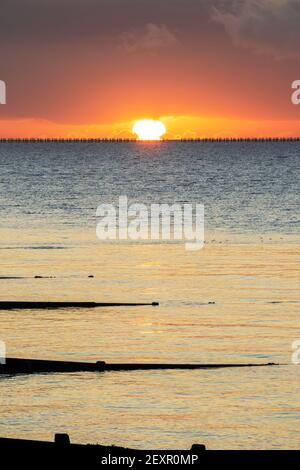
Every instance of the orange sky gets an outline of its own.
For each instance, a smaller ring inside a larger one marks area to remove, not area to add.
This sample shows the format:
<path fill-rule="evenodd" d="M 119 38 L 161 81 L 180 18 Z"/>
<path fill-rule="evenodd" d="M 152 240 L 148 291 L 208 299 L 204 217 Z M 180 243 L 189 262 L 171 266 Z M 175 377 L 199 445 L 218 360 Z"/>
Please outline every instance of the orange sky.
<path fill-rule="evenodd" d="M 300 11 L 292 0 L 246 0 L 242 2 L 211 0 L 200 2 L 193 0 L 166 0 L 162 3 L 157 0 L 45 0 L 41 2 L 34 0 L 3 0 L 3 14 L 0 19 L 0 79 L 5 80 L 7 87 L 7 105 L 0 105 L 0 137 L 132 137 L 131 128 L 136 119 L 148 118 L 161 119 L 168 129 L 167 138 L 193 137 L 284 136 L 300 136 L 300 107 L 291 104 L 291 83 L 299 77 L 300 53 L 298 55 Z"/>
<path fill-rule="evenodd" d="M 165 124 L 167 131 L 163 138 L 168 139 L 218 137 L 242 137 L 246 136 L 255 137 L 282 137 L 286 138 L 300 135 L 300 121 L 279 121 L 237 120 L 225 118 L 212 118 L 189 116 L 163 116 L 159 118 Z M 44 120 L 29 119 L 14 120 L 1 120 L 1 136 L 8 138 L 110 138 L 135 138 L 131 131 L 135 121 L 128 121 L 106 125 L 96 124 L 79 125 L 59 124 Z"/>

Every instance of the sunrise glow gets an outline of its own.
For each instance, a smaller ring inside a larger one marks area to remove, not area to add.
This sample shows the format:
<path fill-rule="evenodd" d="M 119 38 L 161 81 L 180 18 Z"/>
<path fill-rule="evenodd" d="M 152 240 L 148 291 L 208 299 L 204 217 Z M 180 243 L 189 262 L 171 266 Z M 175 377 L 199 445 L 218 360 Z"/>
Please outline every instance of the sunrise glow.
<path fill-rule="evenodd" d="M 166 128 L 164 124 L 160 121 L 156 120 L 144 119 L 145 120 L 140 120 L 135 123 L 132 129 L 133 134 L 137 134 L 138 140 L 145 141 L 156 141 L 161 140 L 161 138 L 166 132 Z"/>

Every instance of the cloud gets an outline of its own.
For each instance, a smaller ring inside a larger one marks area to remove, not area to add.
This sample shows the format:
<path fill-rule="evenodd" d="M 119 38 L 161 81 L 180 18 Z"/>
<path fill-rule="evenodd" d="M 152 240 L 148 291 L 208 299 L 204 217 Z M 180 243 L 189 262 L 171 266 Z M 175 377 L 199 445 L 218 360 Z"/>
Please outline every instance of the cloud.
<path fill-rule="evenodd" d="M 300 4 L 299 0 L 228 0 L 213 8 L 213 19 L 217 22 L 223 25 L 226 31 L 231 37 L 235 45 L 250 48 L 260 53 L 267 53 L 272 55 L 278 59 L 291 58 L 300 58 Z"/>
<path fill-rule="evenodd" d="M 134 52 L 144 50 L 152 52 L 164 48 L 168 48 L 173 46 L 179 44 L 179 42 L 174 33 L 169 30 L 165 24 L 161 24 L 147 23 L 141 32 L 127 32 L 123 34 L 121 38 L 122 46 L 127 52 Z"/>

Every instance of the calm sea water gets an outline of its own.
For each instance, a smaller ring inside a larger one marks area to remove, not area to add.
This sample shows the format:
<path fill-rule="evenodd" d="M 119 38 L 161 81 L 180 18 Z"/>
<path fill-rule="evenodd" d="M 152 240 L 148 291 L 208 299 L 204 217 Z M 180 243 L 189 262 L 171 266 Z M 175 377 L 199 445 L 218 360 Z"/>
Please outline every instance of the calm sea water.
<path fill-rule="evenodd" d="M 38 228 L 41 232 L 41 224 L 48 228 L 50 224 L 58 230 L 70 226 L 94 229 L 96 206 L 102 202 L 116 201 L 119 195 L 127 195 L 129 200 L 147 203 L 156 202 L 199 202 L 205 205 L 207 227 L 213 230 L 246 233 L 281 232 L 285 234 L 299 234 L 299 161 L 300 143 L 188 143 L 162 142 L 157 144 L 113 143 L 4 144 L 0 145 L 1 195 L 1 220 L 4 226 Z"/>
<path fill-rule="evenodd" d="M 160 307 L 107 308 L 92 310 L 30 311 L 0 312 L 0 339 L 6 343 L 9 356 L 79 360 L 178 362 L 280 362 L 281 367 L 211 371 L 159 371 L 94 374 L 52 374 L 0 378 L 1 415 L 0 435 L 51 440 L 55 432 L 68 432 L 73 442 L 97 442 L 147 448 L 186 448 L 197 441 L 211 448 L 297 448 L 300 418 L 299 367 L 291 364 L 292 342 L 299 338 L 299 240 L 300 202 L 299 179 L 300 143 L 185 143 L 163 142 L 157 144 L 127 143 L 102 143 L 0 144 L 0 235 L 1 276 L 20 279 L 0 279 L 0 298 L 4 300 L 33 300 L 160 301 Z M 199 202 L 205 205 L 206 244 L 199 252 L 187 252 L 182 243 L 101 243 L 96 237 L 96 208 L 100 203 L 115 202 L 120 195 L 127 195 L 130 201 L 149 203 Z M 53 277 L 49 279 L 33 279 L 36 275 Z"/>

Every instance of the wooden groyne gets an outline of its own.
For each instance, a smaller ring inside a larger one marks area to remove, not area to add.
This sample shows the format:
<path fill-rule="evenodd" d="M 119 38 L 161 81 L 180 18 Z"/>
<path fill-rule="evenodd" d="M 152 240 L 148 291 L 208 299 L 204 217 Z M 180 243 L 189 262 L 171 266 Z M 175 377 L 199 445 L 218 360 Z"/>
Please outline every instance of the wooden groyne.
<path fill-rule="evenodd" d="M 35 440 L 7 438 L 0 438 L 0 447 L 1 457 L 7 461 L 9 467 L 15 466 L 15 462 L 21 469 L 25 466 L 37 468 L 42 468 L 47 464 L 54 468 L 76 468 L 80 465 L 85 469 L 94 468 L 98 469 L 102 465 L 110 467 L 118 465 L 124 468 L 144 469 L 146 465 L 175 466 L 184 465 L 185 467 L 204 468 L 213 464 L 221 468 L 228 466 L 233 469 L 251 465 L 267 466 L 274 463 L 276 468 L 296 468 L 299 463 L 300 451 L 274 450 L 262 450 L 258 451 L 248 450 L 207 450 L 205 444 L 193 444 L 189 450 L 158 450 L 136 449 L 112 445 L 92 444 L 72 444 L 68 434 L 56 434 L 54 442 Z M 199 431 L 202 426 L 199 422 Z"/>
<path fill-rule="evenodd" d="M 26 301 L 0 301 L 0 310 L 6 310 L 29 309 L 51 309 L 74 308 L 86 308 L 109 307 L 118 307 L 125 306 L 123 307 L 138 306 L 158 306 L 160 302 L 142 303 L 134 303 L 112 302 L 52 302 L 36 301 L 38 302 Z"/>
<path fill-rule="evenodd" d="M 86 362 L 78 362 L 64 361 L 16 358 L 7 358 L 4 364 L 0 364 L 0 374 L 14 375 L 17 374 L 52 373 L 85 372 L 99 372 L 122 371 L 157 370 L 177 369 L 185 370 L 208 369 L 236 368 L 255 367 L 264 367 L 277 365 L 279 364 L 269 363 L 246 364 L 242 363 L 238 364 L 206 364 L 186 363 L 182 364 L 172 363 L 107 363 L 104 361 L 98 361 L 94 363 Z"/>
<path fill-rule="evenodd" d="M 69 435 L 65 433 L 57 433 L 54 437 L 54 442 L 35 440 L 22 439 L 8 438 L 0 438 L 0 449 L 4 447 L 5 448 L 18 446 L 19 447 L 33 448 L 38 447 L 42 448 L 65 447 L 76 448 L 80 449 L 87 448 L 93 448 L 104 451 L 107 450 L 116 452 L 120 451 L 135 452 L 144 452 L 143 450 L 139 450 L 122 447 L 113 445 L 114 446 L 105 446 L 98 444 L 75 444 L 71 443 Z M 201 444 L 193 444 L 190 450 L 195 453 L 206 450 L 205 445 Z M 188 452 L 186 451 L 180 451 L 183 452 Z"/>
<path fill-rule="evenodd" d="M 37 468 L 43 468 L 46 462 L 52 468 L 75 468 L 82 465 L 82 468 L 98 468 L 103 465 L 110 467 L 117 465 L 126 468 L 145 468 L 144 463 L 153 463 L 158 464 L 159 462 L 166 463 L 166 459 L 174 461 L 177 465 L 181 462 L 187 464 L 195 464 L 206 452 L 205 445 L 199 444 L 193 444 L 189 450 L 165 450 L 157 451 L 137 449 L 112 445 L 92 444 L 78 444 L 71 443 L 68 434 L 55 434 L 54 442 L 36 440 L 9 438 L 0 438 L 0 451 L 1 457 L 6 459 L 10 467 L 17 463 L 19 468 L 23 468 L 25 463 L 32 469 L 32 464 L 38 463 Z"/>

